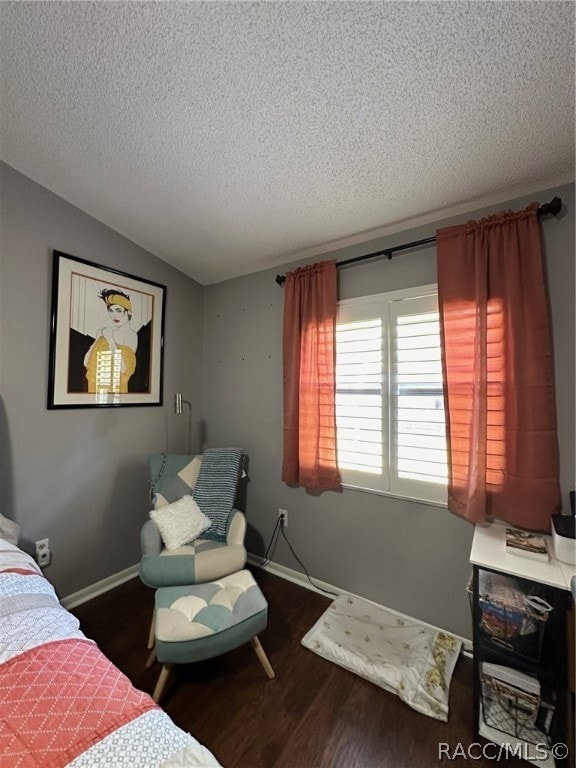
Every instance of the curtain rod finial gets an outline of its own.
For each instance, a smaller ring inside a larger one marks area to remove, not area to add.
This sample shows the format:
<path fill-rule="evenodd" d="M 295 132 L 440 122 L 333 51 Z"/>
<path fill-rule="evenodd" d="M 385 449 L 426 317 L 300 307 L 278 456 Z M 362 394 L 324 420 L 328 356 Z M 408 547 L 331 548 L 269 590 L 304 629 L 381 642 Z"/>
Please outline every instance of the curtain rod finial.
<path fill-rule="evenodd" d="M 278 285 L 283 286 L 285 282 L 285 276 L 283 275 L 278 274 L 275 279 Z"/>
<path fill-rule="evenodd" d="M 550 214 L 556 217 L 560 212 L 562 208 L 562 202 L 561 197 L 555 196 L 551 201 L 542 205 L 539 210 L 540 215 Z"/>

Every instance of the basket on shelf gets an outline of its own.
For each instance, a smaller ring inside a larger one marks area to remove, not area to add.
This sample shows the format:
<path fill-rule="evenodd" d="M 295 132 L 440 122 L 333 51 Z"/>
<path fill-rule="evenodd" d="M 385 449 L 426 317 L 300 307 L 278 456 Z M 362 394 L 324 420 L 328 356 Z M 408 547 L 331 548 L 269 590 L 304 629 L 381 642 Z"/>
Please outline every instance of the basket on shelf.
<path fill-rule="evenodd" d="M 554 705 L 542 699 L 540 695 L 517 687 L 508 682 L 498 679 L 492 675 L 485 673 L 482 677 L 482 713 L 484 721 L 487 725 L 520 740 L 535 744 L 545 744 L 550 747 L 550 740 L 549 735 L 555 710 Z"/>
<path fill-rule="evenodd" d="M 478 605 L 480 609 L 480 630 L 490 642 L 520 656 L 536 661 L 540 658 L 542 640 L 546 623 L 552 610 L 552 605 L 536 594 L 528 594 L 522 583 L 514 578 L 488 572 L 481 572 L 480 577 Z"/>

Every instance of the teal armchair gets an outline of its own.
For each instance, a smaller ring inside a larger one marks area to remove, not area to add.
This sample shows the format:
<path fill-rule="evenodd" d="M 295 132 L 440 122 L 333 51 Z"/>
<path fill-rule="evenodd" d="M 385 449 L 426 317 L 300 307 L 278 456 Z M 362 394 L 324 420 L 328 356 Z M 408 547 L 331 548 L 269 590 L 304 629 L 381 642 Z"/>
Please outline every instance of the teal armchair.
<path fill-rule="evenodd" d="M 198 538 L 174 549 L 168 549 L 163 543 L 159 528 L 152 519 L 147 520 L 141 530 L 141 559 L 139 571 L 140 579 L 148 586 L 155 589 L 167 587 L 184 586 L 210 582 L 242 570 L 246 564 L 247 554 L 245 546 L 246 516 L 234 506 L 240 482 L 245 476 L 244 465 L 246 457 L 239 449 L 209 449 L 203 455 L 158 454 L 150 455 L 148 463 L 149 479 L 153 508 L 158 509 L 177 501 L 185 495 L 196 496 L 200 508 L 206 515 L 216 514 L 217 523 Z M 152 648 L 154 641 L 154 622 L 152 622 L 148 646 Z"/>

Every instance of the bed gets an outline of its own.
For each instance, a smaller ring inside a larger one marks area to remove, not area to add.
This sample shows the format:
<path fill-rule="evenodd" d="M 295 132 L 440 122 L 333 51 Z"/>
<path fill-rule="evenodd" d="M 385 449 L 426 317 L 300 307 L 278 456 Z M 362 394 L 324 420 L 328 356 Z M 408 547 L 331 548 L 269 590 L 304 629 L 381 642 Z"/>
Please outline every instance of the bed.
<path fill-rule="evenodd" d="M 105 768 L 221 768 L 216 758 L 193 737 L 176 726 L 148 695 L 134 688 L 130 682 L 80 630 L 78 620 L 61 606 L 53 588 L 32 558 L 12 543 L 0 538 L 0 762 L 8 768 Z"/>

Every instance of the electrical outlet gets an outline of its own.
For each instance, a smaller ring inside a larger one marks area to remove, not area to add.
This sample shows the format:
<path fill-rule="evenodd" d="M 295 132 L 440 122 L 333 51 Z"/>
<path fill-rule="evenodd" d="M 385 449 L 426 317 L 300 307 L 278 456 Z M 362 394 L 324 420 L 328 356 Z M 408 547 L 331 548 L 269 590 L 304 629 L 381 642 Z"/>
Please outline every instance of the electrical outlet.
<path fill-rule="evenodd" d="M 41 568 L 47 567 L 51 561 L 51 554 L 49 546 L 49 540 L 47 537 L 46 539 L 35 541 L 35 558 L 37 562 Z"/>
<path fill-rule="evenodd" d="M 281 525 L 283 527 L 288 527 L 288 511 L 285 509 L 279 509 L 278 511 L 278 515 L 280 519 Z"/>

